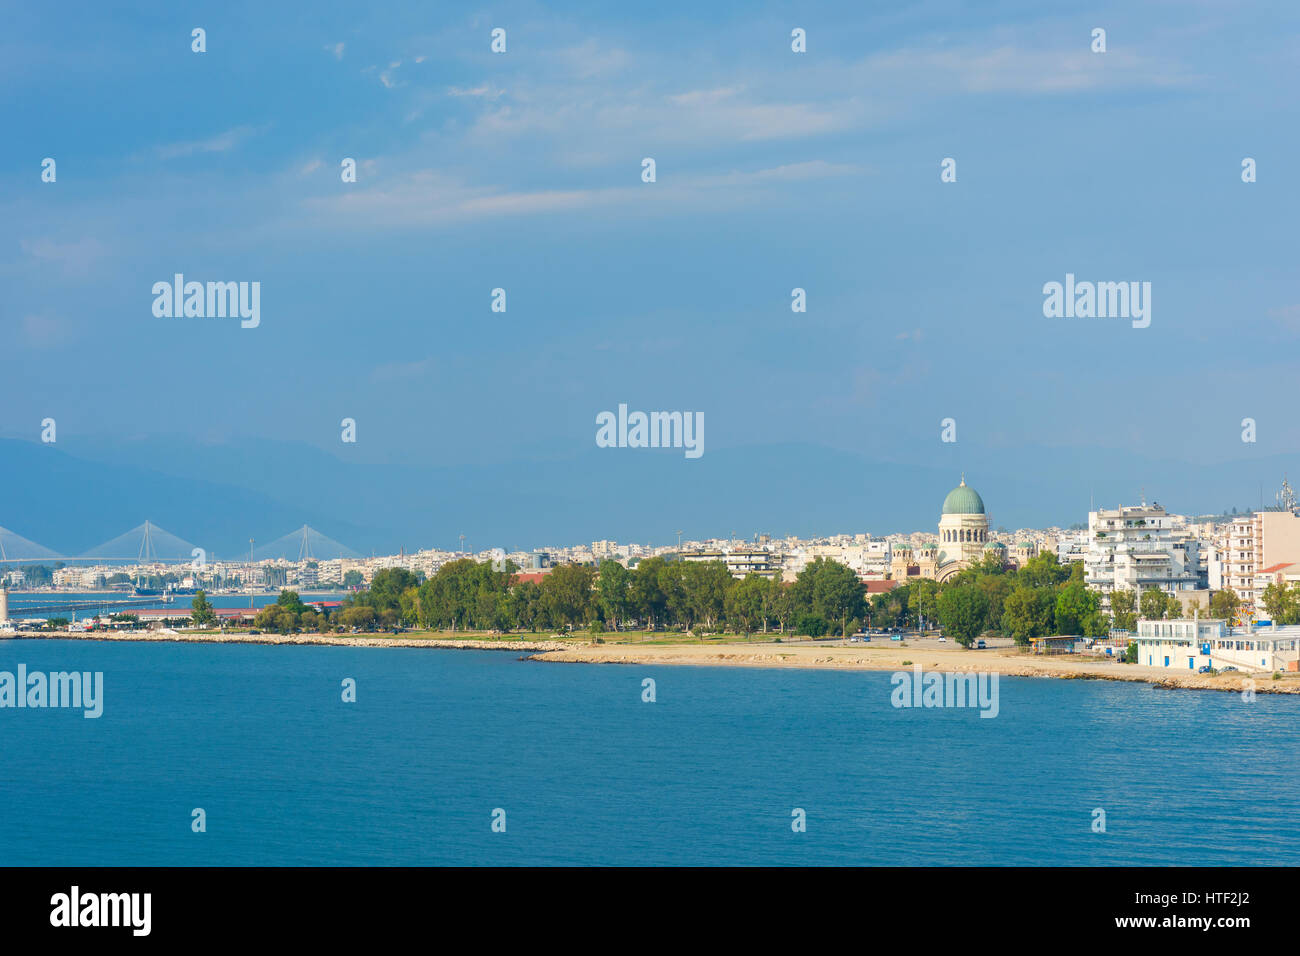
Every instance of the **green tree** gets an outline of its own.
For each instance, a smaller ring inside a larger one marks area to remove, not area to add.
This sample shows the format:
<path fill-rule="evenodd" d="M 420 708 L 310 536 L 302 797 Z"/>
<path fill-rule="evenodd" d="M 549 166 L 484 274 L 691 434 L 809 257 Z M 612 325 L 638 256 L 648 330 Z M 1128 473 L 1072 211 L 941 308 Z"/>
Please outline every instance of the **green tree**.
<path fill-rule="evenodd" d="M 193 622 L 196 626 L 203 627 L 216 622 L 216 615 L 213 606 L 208 601 L 204 590 L 199 590 L 194 597 L 191 604 Z"/>
<path fill-rule="evenodd" d="M 1016 586 L 1016 578 L 1000 569 L 993 573 L 980 573 L 974 583 L 983 591 L 988 600 L 985 630 L 1001 630 L 1005 602 Z"/>
<path fill-rule="evenodd" d="M 799 616 L 795 629 L 797 634 L 816 638 L 824 636 L 828 631 L 830 626 L 824 617 L 811 613 L 804 613 Z"/>
<path fill-rule="evenodd" d="M 815 613 L 836 625 L 842 637 L 849 634 L 851 622 L 861 619 L 865 614 L 865 586 L 849 567 L 836 561 L 818 559 L 819 566 L 814 576 L 812 591 L 812 608 Z"/>
<path fill-rule="evenodd" d="M 960 584 L 944 588 L 938 598 L 938 616 L 945 632 L 966 648 L 984 631 L 988 607 L 988 597 L 977 586 L 970 584 Z"/>
<path fill-rule="evenodd" d="M 1136 596 L 1133 591 L 1120 589 L 1112 592 L 1110 602 L 1116 628 L 1131 631 L 1136 628 L 1137 615 L 1135 611 Z"/>
<path fill-rule="evenodd" d="M 909 596 L 910 586 L 905 585 L 889 591 L 879 593 L 872 598 L 871 615 L 873 626 L 880 628 L 886 628 L 900 626 L 905 623 Z"/>
<path fill-rule="evenodd" d="M 643 620 L 647 626 L 652 631 L 665 622 L 667 611 L 667 601 L 660 585 L 661 571 L 667 562 L 659 556 L 640 561 L 633 572 L 628 588 L 633 613 Z"/>
<path fill-rule="evenodd" d="M 926 623 L 933 624 L 939 616 L 938 606 L 940 591 L 938 583 L 931 579 L 922 578 L 914 581 L 908 585 L 907 608 L 911 615 L 911 619 L 920 626 L 923 618 Z"/>
<path fill-rule="evenodd" d="M 1285 625 L 1300 623 L 1300 593 L 1294 585 L 1271 583 L 1264 590 L 1260 602 L 1275 623 Z"/>
<path fill-rule="evenodd" d="M 1166 597 L 1166 608 L 1165 615 L 1167 619 L 1174 620 L 1184 617 L 1183 604 L 1174 593 L 1169 593 Z"/>
<path fill-rule="evenodd" d="M 589 565 L 570 564 L 557 566 L 547 574 L 541 584 L 542 602 L 552 622 L 561 625 L 580 625 L 594 619 L 596 569 Z"/>
<path fill-rule="evenodd" d="M 1052 587 L 1064 583 L 1070 576 L 1071 568 L 1060 565 L 1055 552 L 1043 552 L 1027 562 L 1017 575 L 1019 582 L 1031 587 Z"/>
<path fill-rule="evenodd" d="M 1168 603 L 1165 592 L 1155 587 L 1151 587 L 1142 591 L 1139 600 L 1140 618 L 1146 620 L 1160 620 L 1164 619 L 1168 610 Z"/>
<path fill-rule="evenodd" d="M 1097 594 L 1078 581 L 1071 581 L 1058 594 L 1054 611 L 1055 633 L 1061 635 L 1086 635 L 1099 628 L 1100 599 Z"/>
<path fill-rule="evenodd" d="M 376 616 L 374 611 L 371 607 L 364 605 L 355 605 L 341 609 L 338 616 L 340 625 L 344 628 L 349 629 L 355 628 L 359 631 L 373 631 L 376 625 Z"/>
<path fill-rule="evenodd" d="M 685 562 L 682 568 L 682 581 L 692 622 L 699 622 L 706 631 L 714 630 L 723 616 L 727 594 L 734 582 L 724 562 L 719 561 Z"/>
<path fill-rule="evenodd" d="M 769 583 L 769 591 L 767 597 L 767 607 L 773 619 L 777 621 L 782 635 L 793 623 L 795 612 L 795 604 L 792 593 L 793 584 L 786 585 L 779 576 L 773 578 Z"/>
<path fill-rule="evenodd" d="M 1225 620 L 1230 622 L 1235 621 L 1241 602 L 1235 591 L 1225 588 L 1213 593 L 1210 602 L 1210 617 Z"/>
<path fill-rule="evenodd" d="M 443 563 L 435 575 L 421 584 L 417 590 L 415 604 L 418 621 L 422 626 L 436 629 L 449 628 L 453 631 L 473 626 L 473 616 L 479 609 L 477 598 L 478 584 L 476 579 L 478 563 L 468 558 Z M 371 602 L 364 593 L 356 597 L 357 605 L 371 606 Z"/>
<path fill-rule="evenodd" d="M 543 619 L 540 588 L 535 582 L 525 581 L 514 586 L 510 593 L 509 605 L 511 617 L 516 626 L 535 632 Z"/>
<path fill-rule="evenodd" d="M 288 606 L 277 603 L 262 608 L 257 614 L 254 621 L 254 627 L 260 630 L 282 634 L 289 634 L 299 627 L 299 614 Z"/>
<path fill-rule="evenodd" d="M 277 606 L 284 608 L 298 616 L 309 608 L 300 600 L 299 594 L 295 591 L 284 589 L 280 593 L 276 602 Z"/>
<path fill-rule="evenodd" d="M 598 584 L 599 601 L 605 620 L 613 625 L 616 631 L 621 629 L 621 625 L 632 615 L 632 598 L 630 588 L 631 572 L 617 561 L 608 560 L 601 562 L 599 567 Z"/>
<path fill-rule="evenodd" d="M 760 623 L 766 624 L 765 605 L 769 589 L 769 581 L 756 574 L 749 574 L 728 591 L 726 602 L 726 617 L 731 624 L 746 635 L 752 634 L 758 627 Z"/>
<path fill-rule="evenodd" d="M 1054 605 L 1051 600 L 1043 600 L 1052 593 L 1046 589 L 1036 588 L 1019 585 L 1005 598 L 1001 625 L 1004 632 L 1015 640 L 1018 645 L 1027 646 L 1030 638 L 1042 636 L 1052 630 Z"/>

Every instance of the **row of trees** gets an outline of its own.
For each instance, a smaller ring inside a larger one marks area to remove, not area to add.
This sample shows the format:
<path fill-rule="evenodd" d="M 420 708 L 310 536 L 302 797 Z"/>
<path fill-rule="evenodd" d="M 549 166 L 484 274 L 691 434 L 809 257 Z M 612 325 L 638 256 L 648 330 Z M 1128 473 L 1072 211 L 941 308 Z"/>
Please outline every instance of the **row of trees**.
<path fill-rule="evenodd" d="M 1027 645 L 1032 637 L 1059 635 L 1105 636 L 1112 627 L 1133 631 L 1138 619 L 1167 619 L 1182 616 L 1182 606 L 1175 596 L 1151 587 L 1140 594 L 1123 590 L 1112 593 L 1110 614 L 1102 610 L 1100 595 L 1086 587 L 1082 562 L 1061 565 L 1054 554 L 1047 552 L 1027 562 L 1023 568 L 1014 570 L 1004 567 L 999 556 L 993 554 L 941 584 L 929 579 L 920 579 L 876 597 L 871 611 L 874 624 L 914 626 L 937 621 L 945 632 L 965 644 L 987 632 L 1012 637 L 1018 644 Z M 1240 602 L 1231 590 L 1214 593 L 1210 615 L 1231 620 Z M 1300 617 L 1300 595 L 1297 591 L 1297 613 Z"/>
<path fill-rule="evenodd" d="M 554 568 L 540 582 L 516 580 L 513 565 L 500 572 L 488 564 L 466 559 L 445 563 L 433 577 L 421 583 L 411 572 L 394 569 L 377 573 L 369 589 L 349 598 L 347 609 L 365 608 L 379 620 L 385 615 L 405 625 L 451 630 L 553 630 L 578 627 L 618 631 L 638 627 L 651 630 L 674 629 L 697 633 L 742 632 L 797 629 L 816 636 L 833 631 L 846 634 L 861 624 L 868 613 L 865 589 L 852 570 L 836 562 L 817 559 L 790 587 L 756 575 L 734 580 L 722 562 L 682 562 L 656 557 L 640 561 L 634 570 L 610 560 L 598 565 L 564 565 Z"/>
<path fill-rule="evenodd" d="M 294 591 L 283 591 L 278 601 L 259 612 L 254 626 L 267 630 L 372 630 L 403 626 L 442 630 L 539 631 L 586 627 L 596 632 L 636 629 L 713 633 L 793 632 L 804 635 L 849 634 L 860 627 L 897 628 L 937 625 L 966 646 L 983 634 L 1008 635 L 1024 646 L 1033 637 L 1061 634 L 1104 636 L 1112 626 L 1132 630 L 1138 618 L 1173 618 L 1183 613 L 1177 599 L 1159 590 L 1113 593 L 1110 614 L 1103 612 L 1099 595 L 1084 585 L 1082 564 L 1061 565 L 1054 554 L 1044 553 L 1017 570 L 1007 569 L 994 554 L 943 583 L 923 578 L 871 597 L 850 567 L 818 557 L 789 585 L 755 575 L 733 579 L 722 562 L 685 562 L 650 557 L 631 570 L 616 562 L 557 566 L 539 581 L 520 581 L 512 564 L 502 570 L 468 559 L 449 562 L 428 580 L 402 568 L 376 572 L 368 589 L 350 595 L 340 610 L 328 615 L 304 605 Z M 1282 595 L 1275 619 L 1300 621 L 1300 589 L 1294 588 Z M 1230 590 L 1215 593 L 1210 614 L 1231 619 L 1238 601 Z M 195 622 L 208 623 L 215 617 L 201 592 L 194 602 Z"/>

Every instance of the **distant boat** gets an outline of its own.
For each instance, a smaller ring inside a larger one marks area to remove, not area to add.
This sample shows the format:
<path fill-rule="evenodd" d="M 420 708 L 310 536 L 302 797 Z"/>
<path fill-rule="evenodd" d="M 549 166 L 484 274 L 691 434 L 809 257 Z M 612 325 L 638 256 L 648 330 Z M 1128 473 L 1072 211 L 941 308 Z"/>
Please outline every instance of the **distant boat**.
<path fill-rule="evenodd" d="M 143 588 L 138 586 L 133 589 L 133 594 L 137 596 L 159 596 L 165 593 L 163 589 L 151 588 Z"/>

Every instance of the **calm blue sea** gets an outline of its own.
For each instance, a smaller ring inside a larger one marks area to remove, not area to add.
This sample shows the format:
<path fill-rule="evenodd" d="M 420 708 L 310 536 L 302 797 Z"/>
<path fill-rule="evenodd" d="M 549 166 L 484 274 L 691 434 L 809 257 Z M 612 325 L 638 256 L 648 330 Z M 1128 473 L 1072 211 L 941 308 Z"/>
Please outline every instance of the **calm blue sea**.
<path fill-rule="evenodd" d="M 118 643 L 0 640 L 0 671 L 103 671 L 105 710 L 97 721 L 73 711 L 0 709 L 0 865 L 723 864 L 1300 864 L 1300 762 L 1293 751 L 1300 699 L 1168 690 L 1109 682 L 1002 679 L 999 717 L 981 720 L 976 710 L 893 709 L 889 674 L 535 663 L 512 652 Z M 643 677 L 657 680 L 657 703 L 641 702 Z M 356 679 L 358 702 L 342 702 L 340 681 Z M 191 832 L 191 810 L 206 810 L 207 833 Z M 1092 833 L 1093 808 L 1105 809 L 1107 833 Z M 806 811 L 807 832 L 791 832 L 793 808 Z M 494 807 L 506 812 L 506 833 L 490 829 Z"/>

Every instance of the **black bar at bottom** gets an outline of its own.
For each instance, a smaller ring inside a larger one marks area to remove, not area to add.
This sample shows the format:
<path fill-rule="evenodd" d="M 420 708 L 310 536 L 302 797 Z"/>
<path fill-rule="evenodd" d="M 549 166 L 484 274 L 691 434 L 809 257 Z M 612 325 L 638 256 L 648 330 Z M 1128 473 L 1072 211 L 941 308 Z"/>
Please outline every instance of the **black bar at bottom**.
<path fill-rule="evenodd" d="M 1202 868 L 936 869 L 508 869 L 34 868 L 0 870 L 0 927 L 7 942 L 33 937 L 93 944 L 102 940 L 184 942 L 298 941 L 362 942 L 414 933 L 433 941 L 450 931 L 473 930 L 495 942 L 515 934 L 534 943 L 561 937 L 618 939 L 620 933 L 668 942 L 719 936 L 770 942 L 769 933 L 811 933 L 822 939 L 838 925 L 860 940 L 898 929 L 929 942 L 969 943 L 979 939 L 1057 941 L 1132 937 L 1181 943 L 1196 936 L 1221 945 L 1278 938 L 1295 924 L 1295 869 Z"/>

